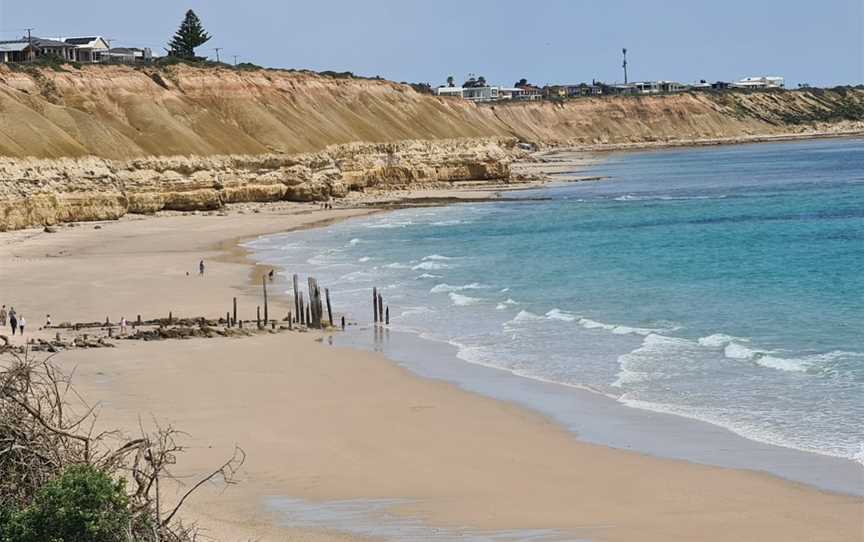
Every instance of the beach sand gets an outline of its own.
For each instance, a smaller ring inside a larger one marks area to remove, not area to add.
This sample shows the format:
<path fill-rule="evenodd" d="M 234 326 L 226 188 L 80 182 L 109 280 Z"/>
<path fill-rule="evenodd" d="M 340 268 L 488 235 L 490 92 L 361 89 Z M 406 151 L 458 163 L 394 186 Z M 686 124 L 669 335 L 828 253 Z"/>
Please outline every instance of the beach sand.
<path fill-rule="evenodd" d="M 65 369 L 74 370 L 77 387 L 90 402 L 100 402 L 99 426 L 120 427 L 132 434 L 155 419 L 188 433 L 187 448 L 174 472 L 189 484 L 217 466 L 239 445 L 248 453 L 236 487 L 206 486 L 185 509 L 184 517 L 199 522 L 213 540 L 355 540 L 352 536 L 312 529 L 281 528 L 276 513 L 265 506 L 267 498 L 288 497 L 313 503 L 350 499 L 405 499 L 392 513 L 420 518 L 431 526 L 489 532 L 528 529 L 556 529 L 563 539 L 626 541 L 715 540 L 864 541 L 864 499 L 832 494 L 763 474 L 661 459 L 586 443 L 545 418 L 517 406 L 465 392 L 450 384 L 419 378 L 377 354 L 331 347 L 322 333 L 263 334 L 252 338 L 120 343 L 116 349 L 66 351 L 55 358 Z M 321 211 L 314 205 L 293 204 L 254 213 L 213 216 L 135 217 L 100 225 L 84 224 L 49 234 L 31 231 L 0 234 L 0 303 L 15 306 L 34 330 L 50 312 L 54 322 L 166 316 L 218 316 L 229 310 L 231 297 L 238 296 L 241 316 L 254 319 L 263 268 L 248 262 L 238 240 L 370 213 L 369 209 Z M 271 313 L 281 318 L 288 309 L 279 297 L 271 304 Z M 198 260 L 205 259 L 206 276 L 196 276 Z M 287 284 L 277 281 L 272 291 L 287 290 Z"/>

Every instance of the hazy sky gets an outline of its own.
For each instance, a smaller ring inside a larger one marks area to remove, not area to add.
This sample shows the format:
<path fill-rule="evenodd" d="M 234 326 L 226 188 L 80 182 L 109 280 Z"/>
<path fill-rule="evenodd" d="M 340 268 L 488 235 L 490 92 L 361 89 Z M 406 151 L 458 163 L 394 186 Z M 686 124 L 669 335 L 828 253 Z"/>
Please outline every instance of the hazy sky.
<path fill-rule="evenodd" d="M 303 1 L 277 0 L 205 1 L 148 0 L 131 2 L 120 0 L 0 0 L 0 38 L 13 39 L 32 26 L 39 37 L 98 34 L 113 38 L 116 45 L 148 46 L 161 53 L 187 8 L 194 8 L 214 38 L 197 52 L 215 58 L 213 47 L 223 47 L 222 57 L 269 66 L 344 71 L 393 79 L 441 84 L 450 73 L 461 82 L 468 73 L 482 74 L 493 83 L 511 84 L 523 76 L 536 83 L 622 80 L 621 47 L 629 49 L 630 79 L 727 80 L 753 75 L 783 75 L 790 87 L 802 82 L 823 85 L 864 83 L 864 0 L 657 0 L 651 1 L 567 0 L 517 1 L 505 0 L 323 0 Z"/>

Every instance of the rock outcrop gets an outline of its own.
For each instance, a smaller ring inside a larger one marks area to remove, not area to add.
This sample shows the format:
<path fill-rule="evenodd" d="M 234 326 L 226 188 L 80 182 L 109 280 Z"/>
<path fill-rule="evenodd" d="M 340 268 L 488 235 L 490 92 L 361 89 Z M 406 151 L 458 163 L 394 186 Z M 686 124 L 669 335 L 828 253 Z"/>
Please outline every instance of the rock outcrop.
<path fill-rule="evenodd" d="M 331 146 L 322 151 L 292 155 L 244 155 L 197 157 L 155 157 L 116 161 L 93 157 L 51 160 L 29 159 L 0 159 L 0 231 L 65 222 L 116 219 L 128 213 L 154 213 L 161 210 L 196 211 L 216 210 L 228 203 L 282 201 L 321 201 L 346 195 L 348 191 L 430 185 L 472 180 L 505 180 L 509 178 L 511 159 L 520 152 L 515 147 L 516 140 L 505 138 L 429 141 L 408 141 L 396 143 L 359 143 Z"/>

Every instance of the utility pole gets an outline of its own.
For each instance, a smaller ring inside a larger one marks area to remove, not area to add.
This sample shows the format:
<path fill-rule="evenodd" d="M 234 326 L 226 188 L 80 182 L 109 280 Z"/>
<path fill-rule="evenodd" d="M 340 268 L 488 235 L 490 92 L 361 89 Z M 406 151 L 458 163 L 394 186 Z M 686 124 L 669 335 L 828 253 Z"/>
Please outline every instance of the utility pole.
<path fill-rule="evenodd" d="M 628 77 L 627 68 L 628 64 L 627 59 L 627 49 L 625 48 L 621 51 L 623 51 L 623 61 L 624 79 L 624 83 L 628 85 Z"/>
<path fill-rule="evenodd" d="M 31 60 L 35 56 L 35 52 L 33 50 L 32 37 L 31 32 L 36 28 L 27 28 L 28 47 L 28 51 L 27 60 Z"/>
<path fill-rule="evenodd" d="M 234 66 L 236 67 L 238 62 L 237 63 L 238 55 L 233 55 L 234 62 Z"/>
<path fill-rule="evenodd" d="M 220 61 L 220 51 L 224 48 L 218 47 L 215 48 L 216 56 L 216 60 L 218 64 Z"/>

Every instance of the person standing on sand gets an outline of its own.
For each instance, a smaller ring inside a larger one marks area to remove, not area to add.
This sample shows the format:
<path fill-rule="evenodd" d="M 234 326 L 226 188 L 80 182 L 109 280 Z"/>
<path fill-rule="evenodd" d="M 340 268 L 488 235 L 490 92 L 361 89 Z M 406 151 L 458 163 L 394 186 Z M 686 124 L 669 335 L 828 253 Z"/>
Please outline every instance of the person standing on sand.
<path fill-rule="evenodd" d="M 13 306 L 10 310 L 9 317 L 9 321 L 13 337 L 15 335 L 18 325 L 17 316 Z"/>
<path fill-rule="evenodd" d="M 20 335 L 23 337 L 24 336 L 25 328 L 26 321 L 22 314 L 18 320 L 18 327 L 20 331 Z"/>
<path fill-rule="evenodd" d="M 127 326 L 127 321 L 125 317 L 126 316 L 122 317 L 121 316 L 120 324 L 120 328 L 121 334 L 126 334 Z"/>
<path fill-rule="evenodd" d="M 47 316 L 46 314 L 46 319 L 45 328 L 50 328 L 52 325 L 51 316 L 49 313 Z"/>
<path fill-rule="evenodd" d="M 199 262 L 199 273 L 202 277 L 204 275 L 205 269 L 205 265 L 203 259 Z"/>
<path fill-rule="evenodd" d="M 7 317 L 7 313 L 6 306 L 2 304 L 2 308 L 0 308 L 0 326 L 4 326 L 6 325 Z"/>

